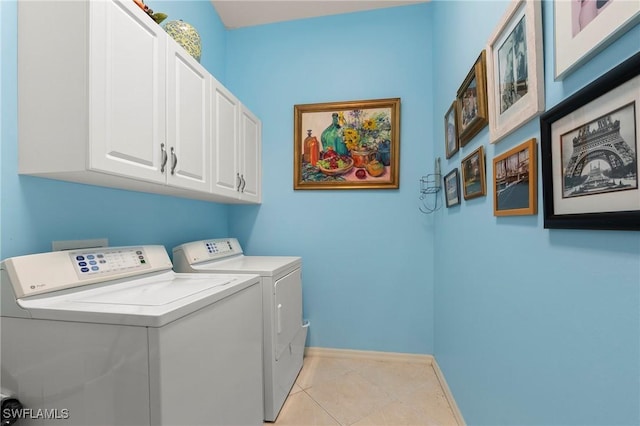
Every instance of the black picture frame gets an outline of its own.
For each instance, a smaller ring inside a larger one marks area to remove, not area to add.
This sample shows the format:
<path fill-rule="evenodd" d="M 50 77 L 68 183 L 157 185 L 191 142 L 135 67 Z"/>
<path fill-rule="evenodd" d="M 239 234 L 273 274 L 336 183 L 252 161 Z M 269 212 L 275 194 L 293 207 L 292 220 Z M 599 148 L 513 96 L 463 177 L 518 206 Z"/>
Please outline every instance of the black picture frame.
<path fill-rule="evenodd" d="M 454 168 L 453 170 L 443 177 L 443 184 L 445 195 L 445 202 L 447 208 L 457 205 L 461 204 L 460 187 L 460 179 L 459 175 L 458 168 Z"/>
<path fill-rule="evenodd" d="M 636 230 L 640 230 L 640 182 L 638 178 L 638 154 L 640 117 L 640 54 L 639 52 L 540 116 L 542 181 L 543 185 L 544 228 L 551 229 Z M 607 161 L 604 144 L 598 141 L 605 139 L 600 137 L 607 130 L 615 132 L 616 127 L 618 136 L 627 144 L 626 151 L 631 148 L 633 156 L 635 165 L 625 162 L 625 155 L 615 154 L 626 169 L 621 169 L 619 165 L 612 167 Z M 593 179 L 602 189 L 594 188 L 594 184 L 587 183 L 594 174 L 593 170 L 600 174 L 600 181 Z M 624 121 L 618 117 L 617 112 L 629 110 Z M 615 176 L 627 170 L 627 174 L 616 183 Z M 623 130 L 627 135 L 632 134 L 628 142 L 620 134 Z M 588 163 L 591 167 L 586 178 L 583 173 Z M 561 155 L 563 147 L 567 147 L 566 156 Z M 607 163 L 599 173 L 601 162 Z M 598 160 L 597 167 L 591 164 Z"/>

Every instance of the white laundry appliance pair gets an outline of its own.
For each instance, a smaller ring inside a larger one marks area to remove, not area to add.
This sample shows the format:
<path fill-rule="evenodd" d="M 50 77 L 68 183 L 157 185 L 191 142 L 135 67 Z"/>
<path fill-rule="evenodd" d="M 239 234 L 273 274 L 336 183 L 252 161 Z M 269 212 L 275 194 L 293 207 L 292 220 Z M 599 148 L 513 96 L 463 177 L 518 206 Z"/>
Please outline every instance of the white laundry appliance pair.
<path fill-rule="evenodd" d="M 176 274 L 163 246 L 139 246 L 52 252 L 8 258 L 0 264 L 1 380 L 2 393 L 20 401 L 25 409 L 1 414 L 18 418 L 21 426 L 49 424 L 62 425 L 261 425 L 263 421 L 262 300 L 261 278 L 254 274 Z"/>
<path fill-rule="evenodd" d="M 302 261 L 301 257 L 275 256 L 246 256 L 236 238 L 225 238 L 197 241 L 183 244 L 173 249 L 174 270 L 180 272 L 238 274 L 247 273 L 260 275 L 262 291 L 263 333 L 264 405 L 264 421 L 275 421 L 303 365 L 304 349 L 309 323 L 302 320 Z"/>

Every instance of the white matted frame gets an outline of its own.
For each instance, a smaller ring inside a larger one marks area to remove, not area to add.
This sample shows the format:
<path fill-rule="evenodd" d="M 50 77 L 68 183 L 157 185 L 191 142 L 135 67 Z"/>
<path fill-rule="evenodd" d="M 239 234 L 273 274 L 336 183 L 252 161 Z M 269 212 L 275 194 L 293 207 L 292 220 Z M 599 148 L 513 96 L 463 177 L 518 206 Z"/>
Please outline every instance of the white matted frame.
<path fill-rule="evenodd" d="M 545 110 L 542 31 L 541 2 L 536 0 L 513 0 L 509 6 L 497 28 L 490 38 L 487 47 L 487 80 L 489 111 L 490 143 L 496 143 Z"/>
<path fill-rule="evenodd" d="M 640 21 L 640 1 L 634 0 L 554 0 L 554 47 L 555 79 L 560 80 L 570 73 Z"/>

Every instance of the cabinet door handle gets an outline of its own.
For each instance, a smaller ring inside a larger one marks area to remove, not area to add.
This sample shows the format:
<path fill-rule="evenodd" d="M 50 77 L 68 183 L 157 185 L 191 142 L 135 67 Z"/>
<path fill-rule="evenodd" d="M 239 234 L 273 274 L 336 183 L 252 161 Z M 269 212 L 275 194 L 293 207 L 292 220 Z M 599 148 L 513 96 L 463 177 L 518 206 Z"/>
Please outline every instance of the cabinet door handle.
<path fill-rule="evenodd" d="M 162 156 L 161 163 L 161 167 L 160 169 L 161 173 L 164 173 L 166 164 L 167 162 L 167 155 L 164 142 L 161 145 L 161 152 Z"/>
<path fill-rule="evenodd" d="M 244 192 L 245 186 L 246 186 L 246 182 L 244 178 L 243 174 L 239 177 L 241 177 L 242 184 L 240 192 Z"/>
<path fill-rule="evenodd" d="M 174 147 L 171 147 L 172 166 L 171 171 L 171 175 L 174 175 L 175 169 L 176 168 L 178 159 L 177 160 L 177 155 L 175 154 Z"/>
<path fill-rule="evenodd" d="M 236 190 L 239 191 L 240 191 L 242 181 L 241 180 L 240 174 L 238 172 L 237 175 L 237 186 Z"/>

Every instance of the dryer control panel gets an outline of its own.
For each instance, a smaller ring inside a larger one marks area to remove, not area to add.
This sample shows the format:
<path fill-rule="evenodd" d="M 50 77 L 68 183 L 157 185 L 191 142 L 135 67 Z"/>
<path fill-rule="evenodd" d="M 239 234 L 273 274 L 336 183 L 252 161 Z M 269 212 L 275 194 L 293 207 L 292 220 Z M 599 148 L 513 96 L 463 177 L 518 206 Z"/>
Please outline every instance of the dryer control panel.
<path fill-rule="evenodd" d="M 243 254 L 243 250 L 236 238 L 225 238 L 223 239 L 214 239 L 204 240 L 186 243 L 178 246 L 173 249 L 174 263 L 178 257 L 192 265 L 204 261 L 208 261 Z"/>
<path fill-rule="evenodd" d="M 11 284 L 16 299 L 34 295 L 106 281 L 113 280 L 159 271 L 170 270 L 172 265 L 166 250 L 163 246 L 156 245 L 148 246 L 120 247 L 50 252 L 15 257 L 4 260 L 0 265 L 3 276 L 7 275 Z M 2 282 L 3 287 L 9 284 Z"/>

